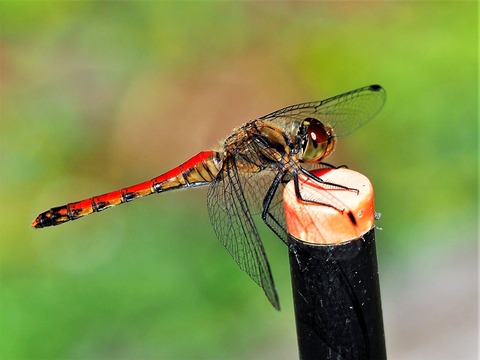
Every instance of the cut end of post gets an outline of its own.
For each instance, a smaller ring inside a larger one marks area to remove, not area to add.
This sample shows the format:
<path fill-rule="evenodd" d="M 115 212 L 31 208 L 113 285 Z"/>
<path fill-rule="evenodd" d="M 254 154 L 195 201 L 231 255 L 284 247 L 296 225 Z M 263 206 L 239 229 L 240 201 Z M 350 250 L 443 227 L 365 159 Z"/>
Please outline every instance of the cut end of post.
<path fill-rule="evenodd" d="M 290 181 L 285 188 L 283 196 L 287 229 L 292 236 L 302 241 L 315 244 L 338 244 L 359 238 L 374 227 L 374 199 L 373 188 L 368 178 L 357 172 L 343 168 L 336 169 L 322 169 L 311 171 L 314 175 L 321 178 L 325 183 L 320 183 L 303 175 L 299 175 L 300 194 L 303 200 L 297 198 L 295 191 L 294 181 Z"/>

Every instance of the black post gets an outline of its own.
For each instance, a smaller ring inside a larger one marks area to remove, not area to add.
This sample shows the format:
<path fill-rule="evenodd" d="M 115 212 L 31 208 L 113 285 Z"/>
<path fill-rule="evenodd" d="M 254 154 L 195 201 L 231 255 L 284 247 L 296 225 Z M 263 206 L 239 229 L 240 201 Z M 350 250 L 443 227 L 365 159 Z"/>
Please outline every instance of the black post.
<path fill-rule="evenodd" d="M 373 228 L 362 237 L 345 243 L 333 245 L 321 245 L 302 242 L 290 236 L 290 243 L 294 250 L 290 252 L 290 263 L 300 359 L 304 360 L 319 359 L 371 359 L 379 360 L 386 359 L 386 353 L 380 295 L 375 242 L 375 232 Z"/>

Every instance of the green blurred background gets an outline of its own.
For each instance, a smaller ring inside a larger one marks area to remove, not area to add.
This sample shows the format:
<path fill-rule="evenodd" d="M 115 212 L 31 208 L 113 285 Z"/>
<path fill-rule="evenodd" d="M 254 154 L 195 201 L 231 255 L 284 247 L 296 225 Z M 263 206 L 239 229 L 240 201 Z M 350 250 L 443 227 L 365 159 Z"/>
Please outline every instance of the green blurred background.
<path fill-rule="evenodd" d="M 0 355 L 1 359 L 192 359 L 296 359 L 297 349 L 286 248 L 266 230 L 262 230 L 281 300 L 282 312 L 274 311 L 259 288 L 239 269 L 215 237 L 208 218 L 204 190 L 198 189 L 154 196 L 59 227 L 34 231 L 29 222 L 45 209 L 147 180 L 177 165 L 203 149 L 209 149 L 239 124 L 290 104 L 320 99 L 376 82 L 387 88 L 387 105 L 374 120 L 341 142 L 330 163 L 345 164 L 368 175 L 376 188 L 376 210 L 382 213 L 377 239 L 387 347 L 390 359 L 472 359 L 477 357 L 477 312 L 478 42 L 478 2 L 297 2 L 293 3 L 59 2 L 11 2 L 0 2 L 1 158 L 1 234 Z"/>

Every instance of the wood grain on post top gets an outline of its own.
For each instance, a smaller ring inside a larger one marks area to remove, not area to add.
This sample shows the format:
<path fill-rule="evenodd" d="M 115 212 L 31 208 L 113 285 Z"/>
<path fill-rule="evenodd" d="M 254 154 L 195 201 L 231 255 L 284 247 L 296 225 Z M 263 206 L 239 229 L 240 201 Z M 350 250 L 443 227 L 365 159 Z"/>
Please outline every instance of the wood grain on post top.
<path fill-rule="evenodd" d="M 357 172 L 348 169 L 340 168 L 338 169 L 320 169 L 311 172 L 323 180 L 331 183 L 349 187 L 358 190 L 358 192 L 318 183 L 303 175 L 299 175 L 300 191 L 302 198 L 332 205 L 336 208 L 317 204 L 312 204 L 298 199 L 295 194 L 294 182 L 290 181 L 285 187 L 283 196 L 287 229 L 290 234 L 296 238 L 305 242 L 317 244 L 338 244 L 359 238 L 374 227 L 374 199 L 373 188 L 368 178 Z"/>

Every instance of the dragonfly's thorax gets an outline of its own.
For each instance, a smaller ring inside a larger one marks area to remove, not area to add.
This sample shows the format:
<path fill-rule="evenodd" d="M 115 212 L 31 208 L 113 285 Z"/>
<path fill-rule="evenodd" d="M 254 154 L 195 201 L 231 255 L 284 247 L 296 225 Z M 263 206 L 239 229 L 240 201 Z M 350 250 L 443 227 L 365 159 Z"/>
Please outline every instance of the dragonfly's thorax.
<path fill-rule="evenodd" d="M 292 149 L 290 140 L 282 129 L 268 122 L 256 120 L 246 124 L 237 131 L 235 135 L 226 139 L 224 146 L 226 157 L 231 157 L 235 158 L 235 163 L 238 169 L 244 172 L 257 172 L 274 167 L 278 167 L 279 163 L 283 164 L 287 163 Z"/>
<path fill-rule="evenodd" d="M 325 125 L 316 119 L 312 118 L 306 118 L 302 123 L 299 129 L 297 137 L 296 148 L 300 150 L 299 153 L 298 158 L 300 162 L 309 163 L 319 163 L 333 151 L 335 146 L 335 138 L 332 127 L 328 125 Z"/>

